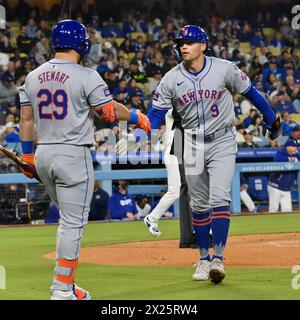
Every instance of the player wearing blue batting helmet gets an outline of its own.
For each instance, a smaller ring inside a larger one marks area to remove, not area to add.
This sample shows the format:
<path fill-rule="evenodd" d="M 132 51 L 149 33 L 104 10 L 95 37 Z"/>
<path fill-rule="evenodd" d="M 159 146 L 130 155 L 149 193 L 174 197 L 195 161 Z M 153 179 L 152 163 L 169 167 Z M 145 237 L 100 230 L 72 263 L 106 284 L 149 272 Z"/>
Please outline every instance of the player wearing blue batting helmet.
<path fill-rule="evenodd" d="M 207 35 L 203 28 L 199 26 L 193 25 L 185 25 L 180 31 L 178 37 L 174 39 L 175 45 L 174 44 L 174 49 L 179 56 L 181 56 L 180 46 L 185 42 L 190 43 L 203 43 L 207 46 L 204 52 L 206 52 L 208 45 L 209 40 Z"/>
<path fill-rule="evenodd" d="M 91 46 L 91 42 L 87 35 L 85 26 L 79 22 L 75 20 L 62 20 L 55 25 L 52 31 L 52 48 L 56 51 L 60 49 L 73 49 L 82 57 L 88 54 Z"/>

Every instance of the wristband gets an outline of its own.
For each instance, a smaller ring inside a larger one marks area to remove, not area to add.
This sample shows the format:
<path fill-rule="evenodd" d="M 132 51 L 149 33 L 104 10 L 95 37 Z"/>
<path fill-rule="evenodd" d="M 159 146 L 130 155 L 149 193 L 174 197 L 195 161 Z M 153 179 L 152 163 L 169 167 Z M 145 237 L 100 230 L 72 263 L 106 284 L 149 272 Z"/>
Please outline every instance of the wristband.
<path fill-rule="evenodd" d="M 128 121 L 129 124 L 137 124 L 139 120 L 136 110 L 137 109 L 131 109 L 130 112 L 130 119 Z"/>
<path fill-rule="evenodd" d="M 21 141 L 22 148 L 23 154 L 33 154 L 34 152 L 34 146 L 33 141 Z"/>

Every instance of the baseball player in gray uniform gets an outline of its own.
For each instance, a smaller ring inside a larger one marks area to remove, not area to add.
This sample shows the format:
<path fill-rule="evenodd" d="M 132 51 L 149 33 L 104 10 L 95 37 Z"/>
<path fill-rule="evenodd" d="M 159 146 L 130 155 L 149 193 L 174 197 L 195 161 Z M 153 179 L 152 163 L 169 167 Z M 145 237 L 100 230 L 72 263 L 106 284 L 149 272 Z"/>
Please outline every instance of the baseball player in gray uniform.
<path fill-rule="evenodd" d="M 281 124 L 264 97 L 251 84 L 249 79 L 234 63 L 221 59 L 205 56 L 208 44 L 208 38 L 204 30 L 200 26 L 188 25 L 181 29 L 174 46 L 183 61 L 167 73 L 161 81 L 153 97 L 153 108 L 148 115 L 151 122 L 152 129 L 157 129 L 162 122 L 167 111 L 172 108 L 176 109 L 181 118 L 182 126 L 184 130 L 184 152 L 183 159 L 188 188 L 191 199 L 190 204 L 193 214 L 193 223 L 200 252 L 200 259 L 195 272 L 192 276 L 193 280 L 206 280 L 211 279 L 213 283 L 220 283 L 226 275 L 223 263 L 223 254 L 227 239 L 230 220 L 230 193 L 235 164 L 236 148 L 235 129 L 233 125 L 234 111 L 232 93 L 237 92 L 242 94 L 250 100 L 264 115 L 264 120 L 268 126 L 269 137 L 273 140 L 279 138 L 281 131 Z M 212 228 L 213 238 L 213 254 L 211 258 L 209 251 L 209 232 Z"/>
<path fill-rule="evenodd" d="M 48 193 L 60 210 L 60 221 L 57 233 L 56 262 L 55 274 L 51 288 L 51 300 L 87 300 L 91 298 L 89 293 L 76 285 L 74 281 L 81 241 L 85 227 L 88 221 L 88 214 L 94 186 L 94 174 L 90 150 L 90 146 L 94 145 L 93 118 L 94 113 L 109 122 L 113 122 L 117 119 L 126 120 L 131 124 L 136 124 L 146 131 L 150 131 L 150 122 L 145 115 L 133 111 L 129 112 L 124 106 L 113 101 L 107 85 L 96 71 L 79 65 L 81 59 L 90 51 L 90 41 L 87 36 L 85 27 L 77 21 L 71 20 L 62 20 L 53 29 L 52 34 L 55 57 L 28 74 L 25 82 L 20 91 L 21 115 L 20 129 L 24 160 L 36 166 L 37 172 Z M 33 140 L 35 128 L 38 138 L 38 145 L 34 156 Z M 26 176 L 33 177 L 28 171 Z"/>

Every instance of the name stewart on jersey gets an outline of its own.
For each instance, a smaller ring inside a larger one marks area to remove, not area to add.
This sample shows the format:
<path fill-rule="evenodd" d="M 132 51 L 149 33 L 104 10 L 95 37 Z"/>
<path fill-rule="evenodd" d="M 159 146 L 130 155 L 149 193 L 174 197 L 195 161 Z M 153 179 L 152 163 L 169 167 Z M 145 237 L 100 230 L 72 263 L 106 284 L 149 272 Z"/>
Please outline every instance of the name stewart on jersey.
<path fill-rule="evenodd" d="M 191 102 L 196 100 L 196 92 L 201 100 L 203 98 L 205 97 L 206 99 L 219 100 L 221 99 L 223 92 L 224 91 L 210 90 L 204 90 L 202 89 L 197 91 L 193 90 L 188 92 L 177 99 L 178 103 L 182 106 L 183 106 Z"/>
<path fill-rule="evenodd" d="M 66 81 L 70 78 L 67 74 L 57 71 L 46 71 L 48 72 L 43 72 L 43 73 L 38 75 L 39 83 L 42 84 L 47 81 L 56 81 L 62 83 L 60 84 L 65 84 Z"/>

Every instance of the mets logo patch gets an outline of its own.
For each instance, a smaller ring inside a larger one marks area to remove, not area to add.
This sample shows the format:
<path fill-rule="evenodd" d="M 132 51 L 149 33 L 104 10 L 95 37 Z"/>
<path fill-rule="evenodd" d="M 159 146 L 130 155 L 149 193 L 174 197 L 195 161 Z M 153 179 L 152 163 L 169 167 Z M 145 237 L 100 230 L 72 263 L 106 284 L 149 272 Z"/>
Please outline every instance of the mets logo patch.
<path fill-rule="evenodd" d="M 183 31 L 183 35 L 186 36 L 188 35 L 188 28 L 184 28 Z"/>

